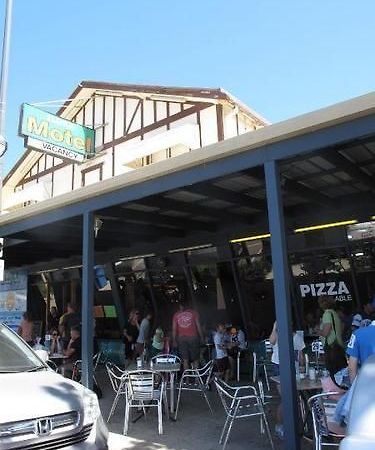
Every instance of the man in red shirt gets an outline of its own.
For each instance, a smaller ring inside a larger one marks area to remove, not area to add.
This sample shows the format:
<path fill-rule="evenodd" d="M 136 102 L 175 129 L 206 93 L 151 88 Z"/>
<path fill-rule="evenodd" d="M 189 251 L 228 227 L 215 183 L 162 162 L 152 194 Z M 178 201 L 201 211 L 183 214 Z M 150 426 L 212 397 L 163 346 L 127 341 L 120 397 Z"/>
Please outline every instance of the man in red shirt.
<path fill-rule="evenodd" d="M 188 369 L 191 362 L 194 367 L 198 367 L 200 354 L 200 342 L 203 336 L 197 312 L 192 309 L 188 308 L 185 302 L 181 300 L 179 307 L 179 311 L 174 314 L 173 319 L 173 345 L 178 347 L 179 353 L 183 361 L 183 366 L 184 370 Z"/>

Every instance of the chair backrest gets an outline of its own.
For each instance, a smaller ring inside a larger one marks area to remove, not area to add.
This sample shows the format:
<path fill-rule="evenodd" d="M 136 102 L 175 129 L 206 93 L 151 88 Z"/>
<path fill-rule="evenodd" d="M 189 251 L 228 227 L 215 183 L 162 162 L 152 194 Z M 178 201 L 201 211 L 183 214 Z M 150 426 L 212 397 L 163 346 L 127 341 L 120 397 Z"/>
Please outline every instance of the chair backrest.
<path fill-rule="evenodd" d="M 255 387 L 249 385 L 240 389 L 229 385 L 222 380 L 215 377 L 214 381 L 218 393 L 224 408 L 227 414 L 231 411 L 237 402 L 244 404 L 245 399 L 247 404 L 251 403 L 254 404 L 260 404 L 260 399 Z"/>
<path fill-rule="evenodd" d="M 273 352 L 273 347 L 269 340 L 267 339 L 263 342 L 265 343 L 266 353 L 269 354 Z"/>
<path fill-rule="evenodd" d="M 314 436 L 316 440 L 320 436 L 329 436 L 330 432 L 329 431 L 327 417 L 325 408 L 324 403 L 324 399 L 332 395 L 338 394 L 336 392 L 326 392 L 328 393 L 319 394 L 312 396 L 308 401 L 308 405 L 311 411 L 313 420 Z"/>
<path fill-rule="evenodd" d="M 93 357 L 93 367 L 94 371 L 96 370 L 98 365 L 100 362 L 101 357 L 102 353 L 100 352 L 96 353 Z"/>
<path fill-rule="evenodd" d="M 126 376 L 126 372 L 121 370 L 119 367 L 114 364 L 110 362 L 106 362 L 106 370 L 113 390 L 117 393 L 123 381 L 123 377 Z"/>
<path fill-rule="evenodd" d="M 203 368 L 196 369 L 197 374 L 201 379 L 206 386 L 210 383 L 213 369 L 214 363 L 214 362 L 215 361 L 211 360 L 202 367 Z"/>
<path fill-rule="evenodd" d="M 316 340 L 311 343 L 312 352 L 319 354 L 324 354 L 324 347 L 321 341 L 320 340 Z"/>
<path fill-rule="evenodd" d="M 141 370 L 137 371 L 131 371 L 127 373 L 127 379 L 126 383 L 127 387 L 127 395 L 130 400 L 146 401 L 154 399 L 154 394 L 156 387 L 161 381 L 161 376 L 156 372 L 148 370 Z"/>
<path fill-rule="evenodd" d="M 180 358 L 176 355 L 168 354 L 161 354 L 157 355 L 152 358 L 151 359 L 152 362 L 158 364 L 172 364 L 181 363 L 181 362 Z"/>

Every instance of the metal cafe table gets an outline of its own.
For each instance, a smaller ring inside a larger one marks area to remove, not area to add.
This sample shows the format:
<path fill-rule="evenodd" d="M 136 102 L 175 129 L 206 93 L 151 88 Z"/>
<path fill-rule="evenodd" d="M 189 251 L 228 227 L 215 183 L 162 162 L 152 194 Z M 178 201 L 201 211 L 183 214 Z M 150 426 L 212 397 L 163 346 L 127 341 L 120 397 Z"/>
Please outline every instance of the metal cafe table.
<path fill-rule="evenodd" d="M 304 378 L 302 379 L 296 379 L 296 388 L 299 394 L 300 406 L 300 411 L 302 420 L 301 433 L 304 437 L 311 438 L 309 431 L 308 423 L 309 415 L 309 411 L 307 405 L 308 398 L 311 396 L 311 391 L 322 391 L 322 384 L 320 378 L 312 380 L 308 378 Z M 269 378 L 280 386 L 280 376 L 273 376 Z"/>
<path fill-rule="evenodd" d="M 161 373 L 165 379 L 169 374 L 169 386 L 170 394 L 169 405 L 170 411 L 173 415 L 175 404 L 175 384 L 176 374 L 180 371 L 181 365 L 180 363 L 155 363 L 157 362 L 151 363 L 147 362 L 142 364 L 142 367 L 138 367 L 132 364 L 130 368 L 128 367 L 126 371 L 133 370 L 151 370 Z"/>

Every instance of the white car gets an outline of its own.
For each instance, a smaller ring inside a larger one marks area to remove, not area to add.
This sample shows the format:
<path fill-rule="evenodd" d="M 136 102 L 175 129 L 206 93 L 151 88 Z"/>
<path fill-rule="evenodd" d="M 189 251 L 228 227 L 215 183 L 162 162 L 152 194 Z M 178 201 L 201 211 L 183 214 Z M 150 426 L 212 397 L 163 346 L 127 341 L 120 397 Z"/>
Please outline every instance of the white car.
<path fill-rule="evenodd" d="M 340 450 L 373 450 L 375 447 L 375 429 L 374 425 L 375 417 L 375 354 L 367 359 L 359 373 L 354 390 L 350 408 L 348 425 L 347 430 L 347 436 L 340 442 Z"/>
<path fill-rule="evenodd" d="M 108 431 L 101 414 L 96 394 L 79 384 L 63 377 L 52 370 L 38 356 L 20 337 L 5 325 L 0 323 L 0 450 L 29 450 L 51 450 L 55 449 L 74 450 L 107 450 Z"/>

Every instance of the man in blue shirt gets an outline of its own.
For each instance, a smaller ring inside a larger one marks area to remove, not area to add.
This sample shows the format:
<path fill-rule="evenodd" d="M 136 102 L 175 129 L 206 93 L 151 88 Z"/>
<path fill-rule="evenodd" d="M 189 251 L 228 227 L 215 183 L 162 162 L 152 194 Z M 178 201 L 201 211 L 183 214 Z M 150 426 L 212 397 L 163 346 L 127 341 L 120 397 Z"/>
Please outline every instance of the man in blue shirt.
<path fill-rule="evenodd" d="M 357 374 L 359 365 L 363 365 L 367 358 L 375 353 L 375 321 L 372 321 L 371 325 L 367 327 L 363 328 L 359 328 L 356 332 L 352 334 L 349 343 L 347 347 L 347 353 L 349 356 L 349 360 L 348 364 L 349 374 L 351 382 L 353 382 Z"/>

